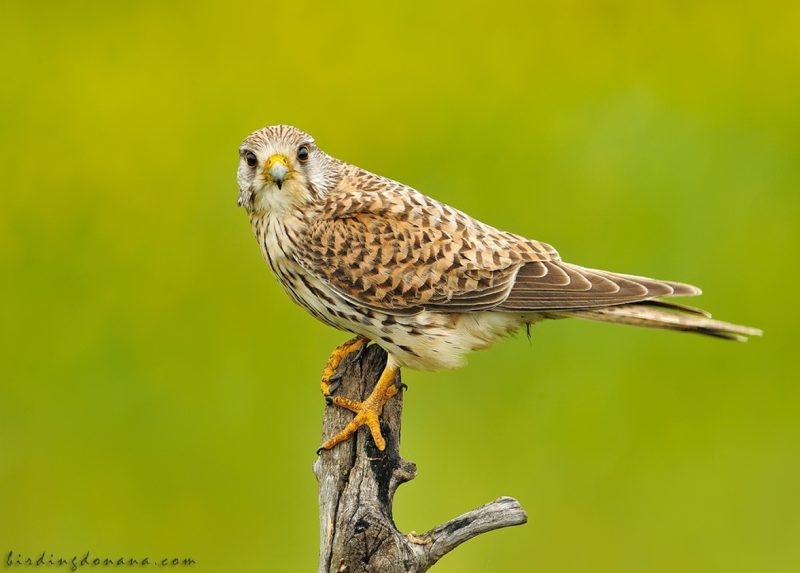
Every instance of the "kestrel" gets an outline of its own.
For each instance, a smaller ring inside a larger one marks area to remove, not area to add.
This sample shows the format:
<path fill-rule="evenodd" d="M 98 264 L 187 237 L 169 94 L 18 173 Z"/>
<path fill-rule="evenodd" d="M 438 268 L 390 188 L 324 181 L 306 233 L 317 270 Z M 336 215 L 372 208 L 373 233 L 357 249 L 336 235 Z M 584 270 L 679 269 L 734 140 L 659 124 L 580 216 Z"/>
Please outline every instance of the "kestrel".
<path fill-rule="evenodd" d="M 491 227 L 408 186 L 331 157 L 317 147 L 313 138 L 295 127 L 280 125 L 263 128 L 246 137 L 240 148 L 238 204 L 246 209 L 263 256 L 290 297 L 322 322 L 356 336 L 333 351 L 323 372 L 321 388 L 327 402 L 353 411 L 356 417 L 338 434 L 325 442 L 320 449 L 329 449 L 351 436 L 360 426 L 367 425 L 379 450 L 385 447 L 378 418 L 385 402 L 398 392 L 394 376 L 400 367 L 429 370 L 462 366 L 468 352 L 488 346 L 521 327 L 544 320 L 568 317 L 692 332 L 739 341 L 762 333 L 756 329 L 714 320 L 706 311 L 656 299 L 671 296 L 694 296 L 702 292 L 696 286 L 586 268 L 564 262 L 551 245 Z M 362 402 L 331 394 L 335 390 L 338 365 L 346 355 L 361 349 L 372 341 L 388 352 L 387 365 L 368 398 Z"/>

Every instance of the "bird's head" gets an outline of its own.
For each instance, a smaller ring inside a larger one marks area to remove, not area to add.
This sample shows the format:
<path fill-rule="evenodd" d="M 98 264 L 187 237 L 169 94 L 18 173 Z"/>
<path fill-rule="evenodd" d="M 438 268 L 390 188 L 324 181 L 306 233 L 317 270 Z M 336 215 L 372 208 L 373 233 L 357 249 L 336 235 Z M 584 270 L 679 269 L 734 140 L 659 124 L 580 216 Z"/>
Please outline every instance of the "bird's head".
<path fill-rule="evenodd" d="M 277 125 L 263 128 L 249 135 L 242 143 L 239 150 L 240 155 L 237 178 L 239 189 L 238 204 L 246 208 L 249 214 L 262 214 L 268 212 L 282 213 L 294 209 L 301 209 L 307 202 L 319 199 L 335 184 L 335 161 L 316 147 L 313 137 L 294 127 L 285 125 Z"/>

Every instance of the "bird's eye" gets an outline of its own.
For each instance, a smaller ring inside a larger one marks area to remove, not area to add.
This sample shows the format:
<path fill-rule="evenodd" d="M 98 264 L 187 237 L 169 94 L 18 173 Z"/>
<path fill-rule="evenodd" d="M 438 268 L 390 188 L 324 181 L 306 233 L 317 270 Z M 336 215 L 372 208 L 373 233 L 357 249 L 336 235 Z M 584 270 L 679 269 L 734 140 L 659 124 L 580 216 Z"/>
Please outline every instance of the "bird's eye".
<path fill-rule="evenodd" d="M 302 145 L 298 148 L 297 157 L 301 162 L 308 160 L 309 156 L 309 149 L 307 145 Z"/>
<path fill-rule="evenodd" d="M 256 155 L 251 151 L 249 151 L 245 153 L 244 157 L 246 162 L 249 167 L 254 168 L 257 166 L 258 162 Z"/>

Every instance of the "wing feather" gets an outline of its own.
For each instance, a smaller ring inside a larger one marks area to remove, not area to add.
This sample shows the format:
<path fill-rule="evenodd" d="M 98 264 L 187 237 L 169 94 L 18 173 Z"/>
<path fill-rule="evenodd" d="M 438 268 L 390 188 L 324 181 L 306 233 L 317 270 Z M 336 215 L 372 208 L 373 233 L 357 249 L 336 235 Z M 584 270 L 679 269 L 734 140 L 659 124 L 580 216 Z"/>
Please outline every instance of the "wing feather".
<path fill-rule="evenodd" d="M 563 273 L 559 273 L 557 281 L 547 281 L 547 275 L 541 275 L 541 268 L 535 268 L 531 272 L 524 269 L 532 264 L 525 265 L 520 271 L 515 284 L 505 301 L 498 306 L 496 310 L 517 311 L 530 311 L 564 309 L 586 309 L 623 304 L 651 299 L 657 297 L 681 295 L 690 296 L 699 294 L 700 290 L 690 285 L 668 281 L 664 281 L 585 268 L 561 262 L 542 263 L 545 268 L 555 267 L 572 278 L 569 284 L 559 284 Z"/>
<path fill-rule="evenodd" d="M 426 308 L 463 312 L 493 308 L 504 301 L 513 287 L 519 270 L 525 263 L 558 261 L 558 254 L 551 246 L 493 228 L 398 183 L 362 171 L 353 175 L 341 191 L 330 195 L 306 216 L 309 222 L 305 235 L 297 246 L 297 260 L 305 268 L 323 280 L 348 301 L 379 310 L 404 313 L 419 312 Z M 549 271 L 558 283 L 569 282 L 567 272 Z"/>
<path fill-rule="evenodd" d="M 307 270 L 328 284 L 336 293 L 354 304 L 394 314 L 413 314 L 428 309 L 444 312 L 469 312 L 489 309 L 510 312 L 528 312 L 601 308 L 665 296 L 700 294 L 698 289 L 690 285 L 585 268 L 563 262 L 554 248 L 549 245 L 496 229 L 399 183 L 353 168 L 340 183 L 338 190 L 316 204 L 306 214 L 308 225 L 296 252 L 297 261 Z"/>

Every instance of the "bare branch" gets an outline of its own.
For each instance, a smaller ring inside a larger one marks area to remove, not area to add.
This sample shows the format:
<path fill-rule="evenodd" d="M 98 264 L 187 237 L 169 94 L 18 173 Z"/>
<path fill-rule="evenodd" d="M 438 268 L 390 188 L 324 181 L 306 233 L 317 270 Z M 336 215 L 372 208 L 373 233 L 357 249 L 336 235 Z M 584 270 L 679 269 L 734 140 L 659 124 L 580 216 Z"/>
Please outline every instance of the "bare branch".
<path fill-rule="evenodd" d="M 386 450 L 378 451 L 366 429 L 359 430 L 355 439 L 323 452 L 314 464 L 314 471 L 319 484 L 320 536 L 319 573 L 420 573 L 426 571 L 444 555 L 462 543 L 480 534 L 500 528 L 525 523 L 528 517 L 514 498 L 503 497 L 462 515 L 421 535 L 401 533 L 396 529 L 392 514 L 393 497 L 398 486 L 415 478 L 416 466 L 400 457 L 399 452 L 402 405 L 402 393 L 386 403 L 381 419 L 381 429 L 386 442 Z M 347 358 L 342 366 L 344 374 L 339 392 L 348 397 L 364 399 L 372 389 L 386 363 L 386 353 L 377 346 L 371 346 L 361 355 L 359 363 Z M 323 439 L 334 434 L 348 422 L 352 414 L 340 408 L 326 407 L 323 423 Z"/>

